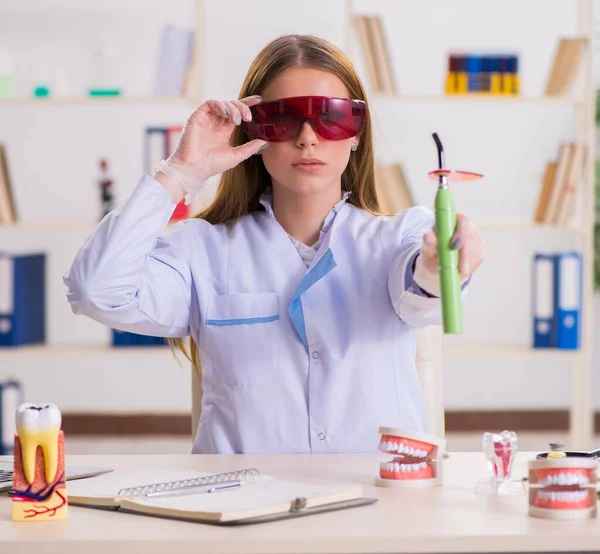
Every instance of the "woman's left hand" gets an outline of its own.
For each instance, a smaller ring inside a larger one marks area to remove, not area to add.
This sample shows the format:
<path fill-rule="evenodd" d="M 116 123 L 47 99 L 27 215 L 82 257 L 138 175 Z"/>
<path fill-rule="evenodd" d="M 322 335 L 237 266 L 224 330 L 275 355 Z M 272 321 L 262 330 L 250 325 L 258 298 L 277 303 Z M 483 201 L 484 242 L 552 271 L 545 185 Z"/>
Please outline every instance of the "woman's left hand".
<path fill-rule="evenodd" d="M 481 238 L 477 227 L 469 218 L 461 214 L 457 214 L 457 228 L 451 242 L 452 247 L 459 250 L 459 271 L 462 282 L 466 281 L 481 264 L 483 262 L 485 246 L 484 242 Z M 424 234 L 423 244 L 420 255 L 427 270 L 435 274 L 439 273 L 438 264 L 437 239 L 434 228 Z"/>

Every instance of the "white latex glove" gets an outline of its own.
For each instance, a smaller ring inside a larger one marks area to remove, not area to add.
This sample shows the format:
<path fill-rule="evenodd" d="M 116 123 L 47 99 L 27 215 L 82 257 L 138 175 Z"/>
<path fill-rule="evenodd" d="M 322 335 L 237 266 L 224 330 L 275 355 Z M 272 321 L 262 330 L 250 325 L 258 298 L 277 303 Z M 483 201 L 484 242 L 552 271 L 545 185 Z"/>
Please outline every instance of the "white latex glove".
<path fill-rule="evenodd" d="M 185 194 L 185 203 L 190 204 L 193 198 L 204 185 L 207 179 L 232 168 L 266 147 L 269 143 L 259 139 L 252 140 L 242 145 L 235 147 L 230 146 L 229 141 L 236 126 L 241 124 L 242 119 L 246 121 L 252 120 L 249 107 L 258 104 L 262 101 L 260 96 L 253 96 L 238 100 L 226 101 L 210 99 L 201 104 L 190 116 L 187 121 L 175 150 L 169 157 L 158 164 L 156 170 L 164 174 L 176 183 Z"/>

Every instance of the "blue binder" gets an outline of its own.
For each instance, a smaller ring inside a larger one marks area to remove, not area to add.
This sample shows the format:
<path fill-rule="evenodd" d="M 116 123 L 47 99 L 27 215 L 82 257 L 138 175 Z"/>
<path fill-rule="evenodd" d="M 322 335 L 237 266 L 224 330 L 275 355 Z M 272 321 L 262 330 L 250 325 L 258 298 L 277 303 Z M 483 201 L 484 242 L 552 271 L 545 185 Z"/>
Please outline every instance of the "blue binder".
<path fill-rule="evenodd" d="M 46 321 L 45 288 L 46 258 L 45 254 L 12 255 L 0 252 L 0 346 L 17 346 L 36 343 L 44 343 L 46 339 Z"/>
<path fill-rule="evenodd" d="M 580 336 L 582 301 L 582 256 L 578 251 L 556 254 L 555 271 L 555 295 L 557 347 L 563 349 L 578 349 L 580 345 Z"/>
<path fill-rule="evenodd" d="M 155 346 L 166 345 L 167 343 L 165 339 L 161 337 L 148 336 L 112 329 L 112 343 L 113 347 L 151 346 Z"/>
<path fill-rule="evenodd" d="M 533 344 L 534 348 L 550 348 L 556 346 L 555 289 L 555 267 L 556 263 L 555 256 L 552 254 L 539 253 L 534 255 L 532 292 L 533 304 Z"/>
<path fill-rule="evenodd" d="M 14 452 L 14 437 L 16 433 L 16 413 L 18 406 L 24 402 L 22 385 L 18 381 L 12 380 L 0 383 L 0 455 L 12 455 Z"/>

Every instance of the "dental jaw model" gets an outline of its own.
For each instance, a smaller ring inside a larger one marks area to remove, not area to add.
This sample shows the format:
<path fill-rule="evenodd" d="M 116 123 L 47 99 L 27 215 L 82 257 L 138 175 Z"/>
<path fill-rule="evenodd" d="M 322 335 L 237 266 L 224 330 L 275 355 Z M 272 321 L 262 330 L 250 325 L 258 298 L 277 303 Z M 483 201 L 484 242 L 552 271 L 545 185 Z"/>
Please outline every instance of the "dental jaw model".
<path fill-rule="evenodd" d="M 438 486 L 442 484 L 442 468 L 441 459 L 445 446 L 445 440 L 427 434 L 386 427 L 382 427 L 378 430 L 381 436 L 379 450 L 394 457 L 390 460 L 381 462 L 379 476 L 375 481 L 376 486 L 399 488 L 420 488 Z"/>
<path fill-rule="evenodd" d="M 487 465 L 489 474 L 489 478 L 479 480 L 475 491 L 478 494 L 497 495 L 504 495 L 525 494 L 526 490 L 525 485 L 522 480 L 515 480 L 511 479 L 511 473 L 514 460 L 518 450 L 518 439 L 516 433 L 506 430 L 499 434 L 486 432 L 482 437 L 482 448 L 487 460 Z"/>
<path fill-rule="evenodd" d="M 55 404 L 36 405 L 27 403 L 20 405 L 16 413 L 17 434 L 15 438 L 12 507 L 12 521 L 23 521 L 63 520 L 67 518 L 68 500 L 65 486 L 64 435 L 61 429 L 61 413 Z"/>
<path fill-rule="evenodd" d="M 540 459 L 529 462 L 528 472 L 529 490 L 529 515 L 534 517 L 559 520 L 571 520 L 595 518 L 597 514 L 597 459 L 574 457 Z"/>

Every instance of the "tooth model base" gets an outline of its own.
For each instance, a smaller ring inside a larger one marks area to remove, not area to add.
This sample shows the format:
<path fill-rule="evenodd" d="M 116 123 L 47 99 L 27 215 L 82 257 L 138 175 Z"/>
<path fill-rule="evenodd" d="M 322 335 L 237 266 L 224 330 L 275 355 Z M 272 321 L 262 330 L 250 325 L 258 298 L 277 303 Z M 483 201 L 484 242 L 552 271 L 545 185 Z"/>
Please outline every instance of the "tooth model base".
<path fill-rule="evenodd" d="M 55 434 L 57 456 L 55 473 L 49 481 L 47 477 L 49 461 L 45 460 L 42 448 L 36 444 L 32 446 L 27 442 L 30 438 L 25 432 L 23 438 L 15 435 L 13 489 L 12 502 L 12 521 L 17 522 L 60 520 L 66 520 L 68 516 L 68 500 L 65 482 L 64 445 L 64 435 L 62 430 Z M 25 469 L 30 461 L 27 457 L 31 455 L 36 456 L 33 466 L 35 470 L 32 482 L 26 474 Z"/>
<path fill-rule="evenodd" d="M 434 487 L 442 485 L 442 456 L 444 452 L 446 442 L 443 438 L 418 432 L 388 427 L 382 427 L 378 430 L 381 436 L 379 450 L 393 456 L 392 460 L 381 465 L 379 477 L 375 477 L 375 485 L 380 487 L 410 489 Z"/>

